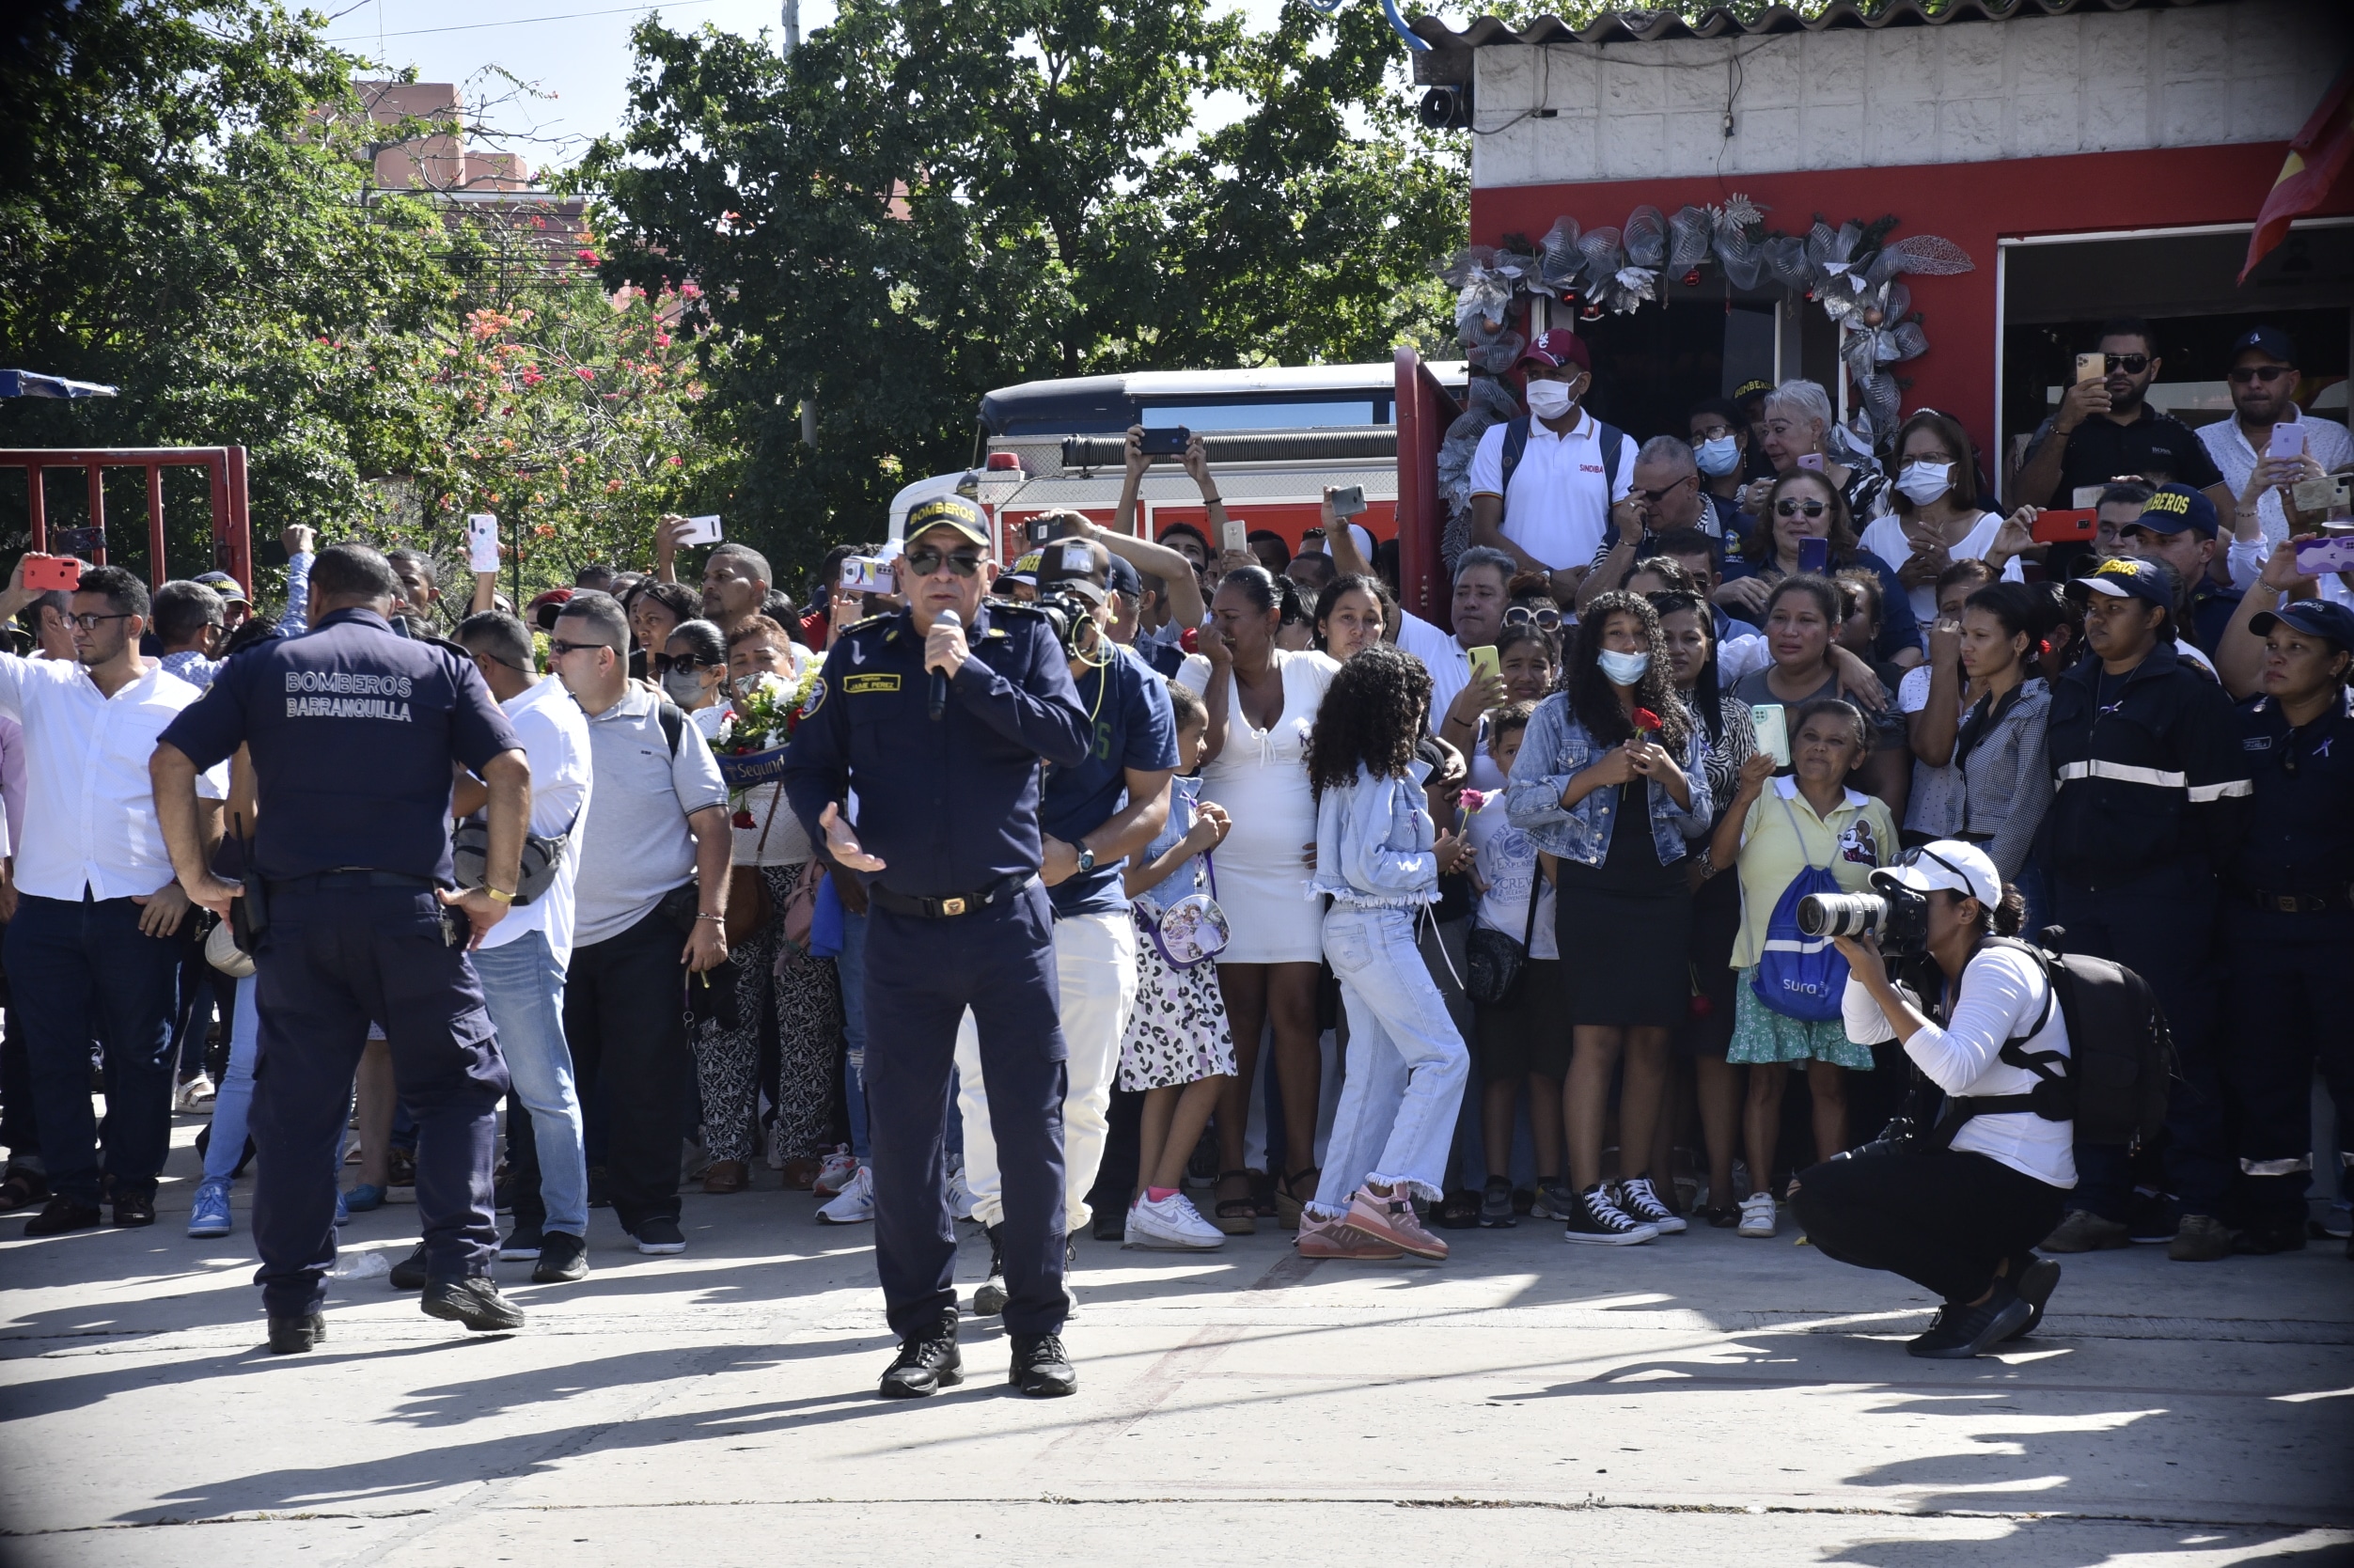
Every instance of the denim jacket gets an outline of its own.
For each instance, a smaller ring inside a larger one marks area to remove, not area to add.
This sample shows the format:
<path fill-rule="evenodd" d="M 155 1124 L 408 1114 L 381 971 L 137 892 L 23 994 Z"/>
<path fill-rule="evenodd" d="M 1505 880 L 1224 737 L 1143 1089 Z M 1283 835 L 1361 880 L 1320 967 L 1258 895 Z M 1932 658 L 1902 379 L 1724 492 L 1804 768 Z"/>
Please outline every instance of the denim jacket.
<path fill-rule="evenodd" d="M 1146 866 L 1174 848 L 1190 830 L 1197 817 L 1201 779 L 1197 776 L 1174 777 L 1171 782 L 1169 808 L 1163 828 L 1131 864 Z M 1179 867 L 1161 882 L 1136 894 L 1131 902 L 1154 917 L 1178 901 L 1206 887 L 1206 856 L 1196 855 Z"/>
<path fill-rule="evenodd" d="M 1360 765 L 1357 781 L 1346 788 L 1326 791 L 1319 801 L 1315 866 L 1308 896 L 1330 895 L 1338 904 L 1357 907 L 1415 908 L 1436 902 L 1438 894 L 1434 826 L 1422 793 L 1430 764 L 1416 760 L 1404 778 L 1376 777 Z"/>
<path fill-rule="evenodd" d="M 1600 866 L 1608 855 L 1611 814 L 1622 795 L 1618 788 L 1595 790 L 1565 810 L 1560 801 L 1571 778 L 1610 748 L 1592 738 L 1570 708 L 1566 694 L 1546 697 L 1533 714 L 1505 788 L 1507 820 L 1528 832 L 1541 850 L 1585 866 Z M 1700 839 L 1709 832 L 1712 806 L 1705 766 L 1708 750 L 1704 729 L 1696 724 L 1681 764 L 1689 788 L 1690 809 L 1679 807 L 1661 782 L 1646 780 L 1651 827 L 1659 860 L 1664 866 L 1685 856 L 1687 839 Z"/>

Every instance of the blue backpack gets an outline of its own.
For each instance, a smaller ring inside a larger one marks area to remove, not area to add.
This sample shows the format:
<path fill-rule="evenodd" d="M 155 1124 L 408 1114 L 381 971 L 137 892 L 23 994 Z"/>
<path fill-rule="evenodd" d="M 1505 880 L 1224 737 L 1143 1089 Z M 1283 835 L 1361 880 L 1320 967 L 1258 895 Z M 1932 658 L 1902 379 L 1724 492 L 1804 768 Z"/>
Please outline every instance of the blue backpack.
<path fill-rule="evenodd" d="M 1810 895 L 1844 892 L 1828 865 L 1817 867 L 1809 862 L 1781 893 L 1769 919 L 1764 949 L 1751 984 L 1761 1003 L 1781 1015 L 1807 1022 L 1824 1022 L 1839 1018 L 1849 966 L 1828 937 L 1809 937 L 1800 931 L 1796 916 L 1799 902 Z M 1779 797 L 1804 853 L 1804 836 L 1787 797 Z"/>

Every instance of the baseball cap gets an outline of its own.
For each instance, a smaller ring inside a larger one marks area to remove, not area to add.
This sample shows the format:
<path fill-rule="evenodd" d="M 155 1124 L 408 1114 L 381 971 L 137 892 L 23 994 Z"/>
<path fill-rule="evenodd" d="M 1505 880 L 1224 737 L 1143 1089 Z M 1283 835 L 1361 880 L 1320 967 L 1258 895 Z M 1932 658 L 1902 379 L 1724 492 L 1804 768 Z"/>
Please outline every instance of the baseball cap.
<path fill-rule="evenodd" d="M 1123 557 L 1114 556 L 1110 557 L 1109 573 L 1109 586 L 1112 591 L 1136 599 L 1140 598 L 1142 593 L 1141 578 L 1137 569 Z"/>
<path fill-rule="evenodd" d="M 2065 590 L 2071 598 L 2080 600 L 2094 591 L 2112 598 L 2135 598 L 2172 611 L 2174 598 L 2169 573 L 2157 563 L 2131 557 L 2117 557 L 2100 562 L 2091 572 L 2068 582 Z"/>
<path fill-rule="evenodd" d="M 1752 379 L 1743 383 L 1735 388 L 1732 395 L 1732 400 L 1736 402 L 1744 401 L 1752 397 L 1762 396 L 1771 393 L 1774 389 L 1773 384 L 1764 379 Z"/>
<path fill-rule="evenodd" d="M 2243 334 L 2232 344 L 2226 363 L 2235 363 L 2243 353 L 2257 351 L 2277 361 L 2293 366 L 2299 363 L 2293 340 L 2281 329 L 2268 325 L 2258 325 Z"/>
<path fill-rule="evenodd" d="M 2139 526 L 2155 533 L 2173 535 L 2189 529 L 2209 540 L 2218 536 L 2221 522 L 2212 501 L 2198 490 L 2177 483 L 2171 483 L 2157 490 L 2145 504 L 2142 512 L 2127 527 Z"/>
<path fill-rule="evenodd" d="M 1098 606 L 1107 602 L 1112 557 L 1103 545 L 1084 539 L 1065 538 L 1049 542 L 1030 559 L 1034 559 L 1037 581 L 1042 590 L 1070 591 Z"/>
<path fill-rule="evenodd" d="M 1038 572 L 1041 557 L 1039 552 L 1033 551 L 1017 557 L 1009 570 L 1001 574 L 1001 579 L 1022 582 L 1036 587 L 1039 581 Z"/>
<path fill-rule="evenodd" d="M 1556 368 L 1571 365 L 1591 371 L 1592 366 L 1590 353 L 1584 341 L 1574 332 L 1564 328 L 1555 328 L 1541 334 L 1532 340 L 1517 364 L 1523 366 L 1534 364 Z"/>
<path fill-rule="evenodd" d="M 1996 867 L 1985 851 L 1962 840 L 1941 839 L 1905 853 L 1893 866 L 1874 870 L 1869 880 L 1875 886 L 1899 886 L 1920 893 L 1947 890 L 1975 898 L 1989 910 L 1996 907 L 2001 900 L 2002 883 Z"/>
<path fill-rule="evenodd" d="M 556 620 L 563 608 L 574 595 L 574 589 L 568 587 L 550 588 L 536 597 L 527 605 L 525 619 L 543 630 L 552 631 Z"/>
<path fill-rule="evenodd" d="M 953 494 L 936 496 L 918 503 L 909 511 L 902 531 L 902 540 L 912 541 L 928 529 L 942 526 L 949 527 L 974 542 L 987 548 L 991 542 L 986 524 L 978 507 L 970 500 Z"/>
<path fill-rule="evenodd" d="M 2276 624 L 2285 623 L 2297 631 L 2333 641 L 2342 650 L 2354 651 L 2354 610 L 2344 605 L 2318 600 L 2307 600 L 2283 604 L 2275 611 L 2260 612 L 2251 619 L 2249 630 L 2258 637 L 2266 636 Z"/>
<path fill-rule="evenodd" d="M 244 588 L 228 572 L 217 570 L 200 574 L 193 580 L 212 588 L 224 602 L 251 604 Z"/>

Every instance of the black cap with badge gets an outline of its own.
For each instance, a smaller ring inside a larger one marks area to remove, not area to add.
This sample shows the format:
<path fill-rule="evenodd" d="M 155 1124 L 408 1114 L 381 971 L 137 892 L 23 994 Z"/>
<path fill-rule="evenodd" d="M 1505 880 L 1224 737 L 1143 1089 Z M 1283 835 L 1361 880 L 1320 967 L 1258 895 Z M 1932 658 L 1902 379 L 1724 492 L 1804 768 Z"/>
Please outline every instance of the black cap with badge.
<path fill-rule="evenodd" d="M 2282 604 L 2277 610 L 2258 613 L 2250 619 L 2249 631 L 2260 638 L 2268 635 L 2276 625 L 2285 624 L 2299 632 L 2331 641 L 2341 651 L 2354 651 L 2354 610 L 2344 605 L 2318 600 L 2303 600 Z"/>
<path fill-rule="evenodd" d="M 1041 593 L 1069 592 L 1095 606 L 1107 603 L 1113 558 L 1106 547 L 1090 540 L 1067 537 L 1043 544 L 1037 556 L 1036 578 Z"/>

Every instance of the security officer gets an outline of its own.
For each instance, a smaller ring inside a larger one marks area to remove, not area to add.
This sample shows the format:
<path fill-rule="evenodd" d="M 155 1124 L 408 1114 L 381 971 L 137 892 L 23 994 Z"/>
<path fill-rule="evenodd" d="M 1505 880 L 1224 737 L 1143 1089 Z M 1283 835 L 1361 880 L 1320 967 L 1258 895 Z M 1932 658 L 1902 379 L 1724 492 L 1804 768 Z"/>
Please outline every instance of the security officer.
<path fill-rule="evenodd" d="M 2354 609 L 2310 599 L 2253 616 L 2249 629 L 2266 643 L 2257 694 L 2237 709 L 2240 741 L 2253 788 L 2246 838 L 2227 874 L 2222 920 L 2235 1047 L 2226 1071 L 2236 1106 L 2241 1200 L 2239 1251 L 2266 1253 L 2303 1247 L 2312 1162 L 2311 1086 L 2316 1058 L 2338 1109 L 2338 1163 L 2354 1167 L 2354 1015 L 2346 1008 L 2341 974 L 2354 949 L 2354 705 L 2346 686 L 2354 660 Z"/>
<path fill-rule="evenodd" d="M 2120 528 L 2118 538 L 2122 554 L 2162 562 L 2176 574 L 2179 598 L 2174 609 L 2183 640 L 2212 658 L 2241 601 L 2241 592 L 2214 582 L 2209 571 L 2219 552 L 2219 514 L 2208 496 L 2185 485 L 2169 483 L 2152 494 L 2136 518 Z"/>
<path fill-rule="evenodd" d="M 418 1122 L 417 1204 L 430 1262 L 423 1311 L 479 1330 L 515 1328 L 523 1316 L 492 1284 L 494 1115 L 510 1081 L 466 949 L 502 917 L 515 889 L 530 788 L 524 749 L 470 661 L 447 648 L 397 636 L 389 621 L 402 587 L 384 555 L 345 543 L 320 552 L 309 577 L 310 634 L 257 645 L 228 663 L 208 694 L 164 730 L 150 765 L 160 822 L 180 882 L 195 902 L 246 923 L 255 937 L 260 1035 L 251 1127 L 259 1153 L 254 1225 L 273 1353 L 306 1352 L 323 1338 L 323 1280 L 336 1257 L 334 1168 L 352 1083 L 372 1018 L 386 1028 L 400 1096 Z M 196 829 L 194 776 L 247 745 L 257 781 L 256 889 L 213 875 Z M 487 886 L 454 895 L 449 842 L 453 760 L 489 786 Z"/>
<path fill-rule="evenodd" d="M 874 1170 L 876 1264 L 900 1352 L 880 1384 L 884 1397 L 919 1397 L 962 1381 L 953 1275 L 956 1246 L 946 1188 L 945 1123 L 957 1025 L 967 1007 L 974 1012 L 1002 1176 L 1005 1324 L 1013 1346 L 1010 1380 L 1029 1395 L 1071 1394 L 1077 1383 L 1058 1335 L 1065 1316 L 1062 1110 L 1066 1081 L 1049 899 L 1041 883 L 1040 761 L 1075 768 L 1090 755 L 1091 734 L 1057 635 L 1040 612 L 982 598 L 992 572 L 987 525 L 973 503 L 953 494 L 920 503 L 908 516 L 897 576 L 908 608 L 855 623 L 837 640 L 795 732 L 782 782 L 792 805 L 831 864 L 868 881 L 865 1089 Z"/>
<path fill-rule="evenodd" d="M 2151 985 L 2171 1027 L 2179 1065 L 2169 1105 L 2163 1168 L 2181 1210 L 2178 1222 L 2128 1224 L 2133 1181 L 2126 1148 L 2079 1143 L 2071 1211 L 2043 1246 L 2063 1253 L 2126 1246 L 2135 1233 L 2170 1236 L 2170 1258 L 2208 1262 L 2230 1254 L 2232 1236 L 2218 1215 L 2230 1180 L 2217 1046 L 2216 873 L 2236 851 L 2249 784 L 2230 700 L 2215 678 L 2175 650 L 2177 580 L 2162 562 L 2118 557 L 2066 586 L 2070 599 L 2084 607 L 2087 657 L 2055 682 L 2046 742 L 2058 786 L 2041 833 L 2053 914 L 2068 950 L 2110 959 L 2135 970 Z"/>

